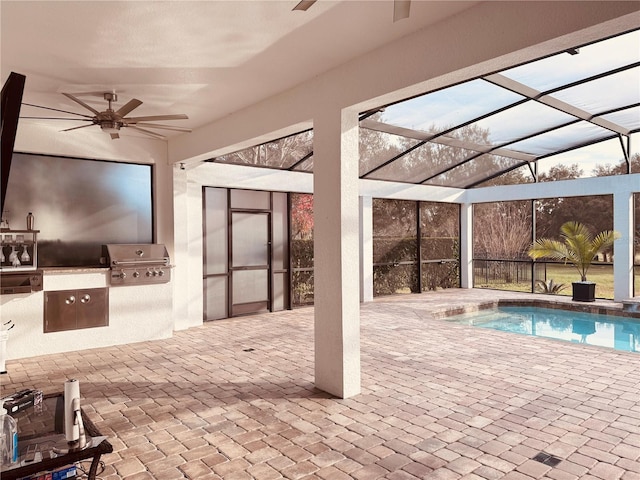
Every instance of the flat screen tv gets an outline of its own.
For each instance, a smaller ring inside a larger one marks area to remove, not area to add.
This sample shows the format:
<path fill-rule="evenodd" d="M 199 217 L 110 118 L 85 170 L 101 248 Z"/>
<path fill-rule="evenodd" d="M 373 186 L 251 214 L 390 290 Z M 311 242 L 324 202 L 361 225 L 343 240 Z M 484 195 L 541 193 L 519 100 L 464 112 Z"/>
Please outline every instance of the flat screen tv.
<path fill-rule="evenodd" d="M 19 117 L 26 77 L 23 75 L 11 72 L 1 90 L 0 109 L 0 159 L 1 163 L 0 172 L 0 212 L 3 210 L 8 180 Z"/>
<path fill-rule="evenodd" d="M 14 152 L 6 195 L 3 218 L 9 220 L 10 229 L 26 229 L 26 216 L 31 211 L 34 216 L 34 229 L 38 230 L 38 267 L 51 267 L 101 266 L 102 245 L 112 243 L 150 243 L 154 242 L 153 229 L 152 165 L 148 165 L 20 153 Z"/>

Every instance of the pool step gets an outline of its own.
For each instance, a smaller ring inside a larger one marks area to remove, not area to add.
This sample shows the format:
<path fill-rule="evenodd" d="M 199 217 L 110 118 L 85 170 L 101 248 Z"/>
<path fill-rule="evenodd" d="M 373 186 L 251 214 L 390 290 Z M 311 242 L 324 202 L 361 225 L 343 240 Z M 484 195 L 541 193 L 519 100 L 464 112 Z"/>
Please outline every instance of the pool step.
<path fill-rule="evenodd" d="M 628 300 L 626 300 L 622 302 L 623 306 L 623 311 L 628 312 L 640 313 L 640 300 L 632 299 Z"/>

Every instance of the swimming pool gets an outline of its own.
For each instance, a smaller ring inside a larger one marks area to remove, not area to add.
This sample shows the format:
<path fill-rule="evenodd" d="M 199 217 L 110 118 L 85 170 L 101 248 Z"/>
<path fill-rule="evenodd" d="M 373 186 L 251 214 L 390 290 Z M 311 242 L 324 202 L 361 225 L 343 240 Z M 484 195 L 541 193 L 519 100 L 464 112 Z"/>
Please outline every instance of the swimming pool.
<path fill-rule="evenodd" d="M 640 352 L 640 323 L 638 319 L 537 307 L 517 307 L 501 307 L 448 317 L 446 320 L 460 324 L 492 329 L 521 334 L 551 338 L 578 343 L 607 347 L 623 351 Z"/>

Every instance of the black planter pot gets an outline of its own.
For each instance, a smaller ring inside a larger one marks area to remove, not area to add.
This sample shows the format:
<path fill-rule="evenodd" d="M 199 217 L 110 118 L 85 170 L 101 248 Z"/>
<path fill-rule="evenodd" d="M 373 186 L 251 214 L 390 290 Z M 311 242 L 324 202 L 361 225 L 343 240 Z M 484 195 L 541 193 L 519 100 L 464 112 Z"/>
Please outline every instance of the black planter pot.
<path fill-rule="evenodd" d="M 593 282 L 572 282 L 573 292 L 573 301 L 590 302 L 595 301 L 595 290 L 596 284 Z"/>

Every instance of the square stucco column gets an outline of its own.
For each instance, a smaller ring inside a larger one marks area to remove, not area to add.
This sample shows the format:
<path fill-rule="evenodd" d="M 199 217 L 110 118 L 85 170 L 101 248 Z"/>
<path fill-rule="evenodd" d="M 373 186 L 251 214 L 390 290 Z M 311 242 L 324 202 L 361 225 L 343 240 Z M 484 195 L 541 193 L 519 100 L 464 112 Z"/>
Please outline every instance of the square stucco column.
<path fill-rule="evenodd" d="M 461 203 L 460 220 L 460 262 L 461 284 L 462 288 L 473 288 L 473 204 Z"/>
<path fill-rule="evenodd" d="M 357 113 L 327 109 L 314 118 L 314 231 L 315 379 L 316 387 L 340 398 L 347 398 L 360 393 L 361 385 L 360 363 L 359 280 L 358 122 Z"/>
<path fill-rule="evenodd" d="M 622 235 L 614 244 L 614 256 L 613 260 L 614 278 L 614 301 L 622 301 L 628 299 L 633 296 L 633 258 L 634 253 L 633 240 L 634 236 L 633 225 L 633 192 L 629 191 L 620 191 L 613 194 L 614 210 L 613 228 Z"/>
<path fill-rule="evenodd" d="M 373 300 L 373 230 L 372 197 L 368 196 L 361 196 L 360 199 L 360 298 L 361 302 L 368 302 Z"/>

